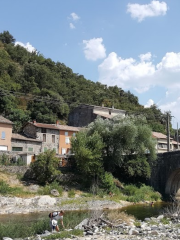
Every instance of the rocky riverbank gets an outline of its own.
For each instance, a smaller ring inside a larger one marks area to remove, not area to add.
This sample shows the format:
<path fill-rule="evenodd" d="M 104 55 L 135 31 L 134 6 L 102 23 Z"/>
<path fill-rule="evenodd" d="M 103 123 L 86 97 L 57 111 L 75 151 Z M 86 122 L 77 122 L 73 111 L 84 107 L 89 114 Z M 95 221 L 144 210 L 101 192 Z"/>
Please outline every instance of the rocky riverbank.
<path fill-rule="evenodd" d="M 88 229 L 84 221 L 75 228 L 83 229 L 83 237 L 79 237 L 71 235 L 66 240 L 74 239 L 75 240 L 116 240 L 121 239 L 132 240 L 130 239 L 137 240 L 154 240 L 158 239 L 161 240 L 180 239 L 180 232 L 179 228 L 180 224 L 180 221 L 177 215 L 169 218 L 163 216 L 165 215 L 161 215 L 155 219 L 154 217 L 145 219 L 144 221 L 134 222 L 132 220 L 130 226 L 123 222 L 116 227 L 107 228 L 108 224 L 101 222 L 101 224 L 94 224 Z M 42 234 L 40 234 L 33 237 L 26 238 L 25 240 L 41 240 L 46 238 L 51 239 L 51 235 L 53 239 L 63 239 L 58 235 L 54 236 L 54 233 L 46 231 Z M 11 240 L 9 237 L 5 238 L 4 236 L 3 240 Z M 67 230 L 67 231 L 71 232 L 71 229 Z M 18 240 L 23 240 L 22 238 Z"/>
<path fill-rule="evenodd" d="M 55 209 L 68 210 L 68 211 L 77 210 L 94 210 L 113 209 L 117 209 L 130 205 L 131 203 L 124 201 L 119 201 L 119 203 L 109 200 L 99 200 L 95 198 L 93 199 L 89 199 L 85 197 L 67 198 L 69 197 L 52 197 L 48 195 L 43 195 L 45 196 L 37 196 L 29 198 L 10 197 L 4 196 L 0 196 L 0 214 L 10 214 L 8 213 L 17 214 L 21 214 L 19 213 L 25 214 L 37 212 L 46 212 L 51 211 Z"/>

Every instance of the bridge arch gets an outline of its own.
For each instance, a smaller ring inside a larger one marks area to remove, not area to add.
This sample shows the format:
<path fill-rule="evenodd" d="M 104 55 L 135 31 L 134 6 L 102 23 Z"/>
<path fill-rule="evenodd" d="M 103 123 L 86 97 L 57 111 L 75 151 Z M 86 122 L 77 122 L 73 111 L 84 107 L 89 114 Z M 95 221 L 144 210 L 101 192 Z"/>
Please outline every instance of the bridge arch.
<path fill-rule="evenodd" d="M 179 168 L 175 170 L 174 170 L 169 177 L 166 183 L 165 194 L 172 195 L 176 197 L 178 197 L 179 194 L 180 196 L 180 168 Z"/>

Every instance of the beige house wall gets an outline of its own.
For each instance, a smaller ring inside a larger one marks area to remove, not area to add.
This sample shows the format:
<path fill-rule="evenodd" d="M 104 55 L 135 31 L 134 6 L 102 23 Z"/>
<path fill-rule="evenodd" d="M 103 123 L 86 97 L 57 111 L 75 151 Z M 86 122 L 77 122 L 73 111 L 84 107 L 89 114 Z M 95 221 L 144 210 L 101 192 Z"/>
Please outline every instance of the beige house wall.
<path fill-rule="evenodd" d="M 11 144 L 12 130 L 12 126 L 11 124 L 1 123 L 0 124 L 0 146 L 7 146 L 7 150 L 10 151 L 11 151 Z M 2 139 L 2 132 L 5 132 L 5 139 Z"/>

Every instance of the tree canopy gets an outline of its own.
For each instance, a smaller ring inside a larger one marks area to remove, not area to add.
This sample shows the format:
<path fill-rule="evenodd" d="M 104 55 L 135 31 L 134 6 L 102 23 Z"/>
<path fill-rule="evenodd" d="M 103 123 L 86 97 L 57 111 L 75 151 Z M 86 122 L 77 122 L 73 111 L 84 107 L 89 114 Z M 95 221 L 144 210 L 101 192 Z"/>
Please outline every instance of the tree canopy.
<path fill-rule="evenodd" d="M 150 177 L 150 164 L 156 159 L 155 146 L 155 142 L 152 136 L 152 132 L 145 119 L 141 117 L 127 117 L 123 118 L 118 116 L 109 120 L 109 119 L 104 120 L 99 118 L 89 125 L 85 130 L 81 131 L 77 134 L 76 138 L 72 140 L 72 147 L 77 162 L 77 166 L 82 173 L 93 175 L 94 174 L 101 176 L 105 171 L 110 172 L 117 172 L 117 168 L 120 170 L 119 174 L 123 173 L 126 178 L 133 178 L 131 177 L 146 179 Z"/>
<path fill-rule="evenodd" d="M 129 91 L 125 91 L 117 86 L 107 86 L 100 83 L 85 79 L 83 75 L 77 73 L 73 73 L 72 69 L 59 62 L 55 62 L 49 58 L 46 59 L 42 54 L 37 51 L 33 52 L 28 51 L 20 45 L 15 45 L 15 39 L 7 30 L 0 34 L 0 113 L 14 122 L 14 131 L 19 132 L 22 124 L 28 119 L 30 120 L 35 119 L 39 122 L 54 123 L 57 119 L 67 124 L 68 115 L 70 111 L 81 103 L 100 106 L 103 105 L 106 107 L 112 107 L 125 110 L 133 114 L 140 113 L 147 117 L 151 129 L 157 131 L 165 132 L 165 126 L 161 116 L 162 114 L 160 110 L 155 106 L 146 109 L 138 103 L 138 98 Z M 22 117 L 22 111 L 24 111 L 24 117 Z"/>

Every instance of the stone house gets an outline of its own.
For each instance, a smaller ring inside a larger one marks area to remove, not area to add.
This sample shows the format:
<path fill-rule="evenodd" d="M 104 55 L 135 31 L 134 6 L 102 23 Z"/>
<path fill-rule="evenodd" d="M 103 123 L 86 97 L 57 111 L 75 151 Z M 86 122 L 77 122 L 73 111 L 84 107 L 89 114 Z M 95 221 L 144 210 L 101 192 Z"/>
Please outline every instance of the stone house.
<path fill-rule="evenodd" d="M 11 141 L 12 151 L 15 152 L 25 153 L 34 154 L 39 154 L 39 152 L 41 152 L 42 145 L 42 141 L 37 139 L 29 138 L 25 136 L 20 134 L 16 134 L 12 133 L 12 137 Z"/>
<path fill-rule="evenodd" d="M 57 122 L 56 124 L 50 124 L 38 123 L 36 121 L 30 122 L 29 122 L 24 125 L 23 130 L 23 134 L 29 138 L 35 139 L 39 141 L 41 141 L 41 147 L 40 152 L 44 152 L 49 149 L 51 150 L 55 150 L 57 155 L 62 155 L 71 154 L 70 149 L 71 149 L 71 145 L 70 141 L 71 137 L 76 135 L 75 134 L 79 131 L 79 128 L 69 126 L 65 125 L 61 125 Z"/>
<path fill-rule="evenodd" d="M 11 143 L 12 131 L 12 127 L 13 123 L 9 120 L 0 115 L 0 151 L 11 151 Z"/>
<path fill-rule="evenodd" d="M 79 127 L 83 127 L 86 126 L 92 122 L 99 116 L 104 119 L 111 118 L 112 118 L 115 116 L 119 115 L 123 117 L 125 116 L 126 112 L 125 110 L 116 109 L 112 107 L 113 108 L 110 108 L 102 106 L 97 106 L 85 104 L 80 104 L 79 106 L 75 108 L 72 112 L 70 112 L 68 119 L 68 124 L 71 126 Z"/>
<path fill-rule="evenodd" d="M 164 134 L 157 132 L 152 132 L 153 139 L 154 137 L 156 140 L 156 146 L 155 146 L 157 154 L 158 153 L 162 153 L 167 152 L 167 136 Z M 177 143 L 177 141 L 174 141 L 173 138 L 170 138 L 170 151 L 174 151 L 180 149 L 180 143 Z"/>
<path fill-rule="evenodd" d="M 50 124 L 38 123 L 35 121 L 31 122 L 29 122 L 24 125 L 23 128 L 23 134 L 28 138 L 36 139 L 37 140 L 41 141 L 41 147 L 39 150 L 39 152 L 44 152 L 49 149 L 51 150 L 55 150 L 55 151 L 58 155 L 59 149 L 59 128 L 54 124 Z"/>

